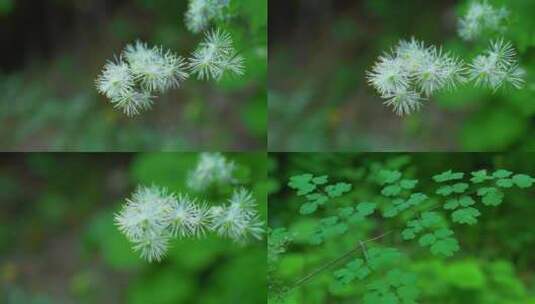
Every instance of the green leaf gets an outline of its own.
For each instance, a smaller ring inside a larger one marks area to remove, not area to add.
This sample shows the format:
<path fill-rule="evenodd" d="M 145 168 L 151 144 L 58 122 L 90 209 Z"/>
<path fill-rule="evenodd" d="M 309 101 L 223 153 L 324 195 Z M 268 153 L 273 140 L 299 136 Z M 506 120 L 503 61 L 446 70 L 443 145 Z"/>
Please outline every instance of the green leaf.
<path fill-rule="evenodd" d="M 291 177 L 288 186 L 293 189 L 298 191 L 297 194 L 299 196 L 307 194 L 315 190 L 316 189 L 316 185 L 312 184 L 311 181 L 314 175 L 310 174 L 302 174 L 304 175 L 300 175 Z"/>
<path fill-rule="evenodd" d="M 501 204 L 503 200 L 504 194 L 500 191 L 495 188 L 492 187 L 487 189 L 489 191 L 483 191 L 482 203 L 488 206 L 497 206 Z M 479 192 L 478 190 L 478 194 L 479 196 Z"/>
<path fill-rule="evenodd" d="M 435 231 L 434 234 L 437 238 L 442 239 L 446 238 L 454 234 L 452 230 L 445 228 L 440 228 Z"/>
<path fill-rule="evenodd" d="M 453 188 L 451 186 L 445 185 L 447 186 L 441 186 L 438 190 L 437 188 L 436 194 L 443 196 L 448 196 L 453 193 Z"/>
<path fill-rule="evenodd" d="M 314 213 L 317 209 L 317 204 L 316 204 L 312 202 L 309 202 L 302 204 L 300 208 L 300 213 L 306 215 Z"/>
<path fill-rule="evenodd" d="M 466 196 L 462 196 L 458 201 L 461 206 L 466 207 L 470 206 L 475 204 L 474 198 L 473 200 L 472 197 L 465 195 Z"/>
<path fill-rule="evenodd" d="M 472 225 L 476 223 L 477 223 L 477 219 L 481 214 L 477 209 L 470 207 L 466 208 L 460 209 L 452 213 L 451 217 L 453 222 L 464 224 Z"/>
<path fill-rule="evenodd" d="M 449 210 L 451 210 L 455 209 L 459 206 L 459 202 L 458 199 L 448 199 L 444 205 L 444 209 Z"/>
<path fill-rule="evenodd" d="M 376 208 L 377 205 L 374 203 L 368 202 L 365 202 L 358 204 L 356 209 L 357 209 L 359 213 L 363 216 L 367 216 L 373 213 Z"/>
<path fill-rule="evenodd" d="M 431 247 L 431 253 L 435 255 L 440 256 L 440 255 L 448 257 L 453 255 L 453 253 L 457 252 L 459 249 L 459 245 L 457 240 L 453 238 L 444 238 L 446 239 L 437 240 Z"/>
<path fill-rule="evenodd" d="M 429 198 L 428 197 L 428 196 L 422 193 L 412 193 L 407 201 L 407 205 L 408 204 L 411 206 L 415 206 L 420 204 Z"/>
<path fill-rule="evenodd" d="M 440 223 L 441 219 L 440 215 L 438 213 L 434 212 L 424 212 L 421 217 L 420 224 L 424 227 L 430 227 L 436 224 Z"/>
<path fill-rule="evenodd" d="M 390 184 L 394 183 L 400 179 L 402 175 L 401 172 L 398 171 L 382 170 L 378 172 L 378 179 L 381 184 Z"/>
<path fill-rule="evenodd" d="M 471 172 L 472 177 L 470 180 L 471 182 L 476 183 L 481 183 L 487 180 L 491 180 L 492 178 L 492 177 L 487 175 L 487 170 L 481 170 L 477 171 Z"/>
<path fill-rule="evenodd" d="M 492 176 L 496 178 L 507 178 L 511 176 L 512 174 L 512 172 L 507 170 L 501 169 L 499 169 L 495 171 Z"/>
<path fill-rule="evenodd" d="M 463 193 L 468 189 L 469 185 L 465 183 L 457 183 L 452 186 L 452 191 L 456 193 Z"/>
<path fill-rule="evenodd" d="M 365 266 L 363 260 L 358 258 L 346 264 L 345 267 L 338 270 L 334 272 L 334 275 L 339 282 L 345 285 L 351 282 L 356 278 L 363 280 L 370 272 L 369 268 Z"/>
<path fill-rule="evenodd" d="M 418 182 L 418 180 L 401 180 L 400 185 L 403 189 L 407 189 L 408 190 L 415 188 L 415 187 Z"/>
<path fill-rule="evenodd" d="M 391 218 L 396 216 L 399 213 L 396 207 L 394 206 L 390 206 L 386 208 L 386 209 L 383 213 L 383 217 L 387 218 Z"/>
<path fill-rule="evenodd" d="M 429 246 L 435 243 L 436 239 L 436 238 L 433 234 L 429 233 L 428 233 L 419 238 L 419 242 L 420 246 L 425 247 L 425 246 Z"/>
<path fill-rule="evenodd" d="M 397 185 L 389 185 L 382 189 L 381 194 L 385 196 L 390 197 L 398 195 L 401 192 L 402 188 Z"/>
<path fill-rule="evenodd" d="M 514 184 L 513 180 L 508 178 L 504 178 L 496 181 L 496 185 L 499 187 L 506 188 L 511 188 Z"/>
<path fill-rule="evenodd" d="M 416 234 L 415 235 L 415 230 L 410 228 L 407 228 L 402 231 L 402 238 L 405 240 L 410 240 L 415 238 Z"/>
<path fill-rule="evenodd" d="M 535 178 L 532 178 L 531 176 L 524 174 L 515 174 L 512 179 L 513 181 L 518 187 L 523 188 L 528 188 L 532 186 L 535 181 Z"/>
<path fill-rule="evenodd" d="M 323 175 L 323 176 L 314 177 L 312 180 L 313 183 L 317 185 L 322 185 L 327 183 L 328 181 L 328 177 L 327 175 Z"/>
<path fill-rule="evenodd" d="M 322 205 L 326 202 L 328 201 L 328 197 L 326 195 L 319 193 L 314 193 L 306 196 L 307 200 L 310 200 L 308 201 L 317 205 Z"/>
<path fill-rule="evenodd" d="M 464 177 L 464 173 L 458 172 L 452 172 L 452 170 L 448 170 L 448 171 L 442 173 L 438 175 L 433 176 L 433 180 L 440 183 L 441 182 L 446 182 L 448 181 L 461 179 Z"/>
<path fill-rule="evenodd" d="M 352 207 L 344 207 L 339 209 L 339 215 L 344 218 L 350 217 L 354 212 L 354 208 Z"/>
<path fill-rule="evenodd" d="M 334 185 L 330 185 L 326 187 L 325 186 L 325 190 L 330 197 L 333 198 L 342 196 L 345 193 L 350 191 L 352 187 L 351 184 L 345 183 L 338 183 Z"/>

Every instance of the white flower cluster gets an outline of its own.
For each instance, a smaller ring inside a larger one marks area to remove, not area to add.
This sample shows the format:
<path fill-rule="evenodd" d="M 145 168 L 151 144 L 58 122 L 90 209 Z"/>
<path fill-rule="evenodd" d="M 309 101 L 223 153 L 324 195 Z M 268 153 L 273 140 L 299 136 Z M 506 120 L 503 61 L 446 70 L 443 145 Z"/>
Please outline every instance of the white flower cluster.
<path fill-rule="evenodd" d="M 432 46 L 426 47 L 424 43 L 413 39 L 409 41 L 401 41 L 392 52 L 379 57 L 378 61 L 367 75 L 368 81 L 379 93 L 381 97 L 386 99 L 385 104 L 392 107 L 398 115 L 408 114 L 419 109 L 423 100 L 437 91 L 447 87 L 454 87 L 459 83 L 464 81 L 463 73 L 465 64 L 459 59 Z"/>
<path fill-rule="evenodd" d="M 233 174 L 236 167 L 234 162 L 228 160 L 220 153 L 209 153 L 205 152 L 200 154 L 200 158 L 194 170 L 189 173 L 187 184 L 190 189 L 197 191 L 202 191 L 212 185 L 216 184 L 233 183 Z"/>
<path fill-rule="evenodd" d="M 225 19 L 225 8 L 227 8 L 231 0 L 190 0 L 189 3 L 188 9 L 185 15 L 185 22 L 188 29 L 194 33 L 198 33 L 204 30 L 209 26 L 212 21 Z"/>
<path fill-rule="evenodd" d="M 486 1 L 473 1 L 470 5 L 466 13 L 459 21 L 458 31 L 460 36 L 465 40 L 470 41 L 477 38 L 486 31 L 493 32 L 501 32 L 505 30 L 505 24 L 509 14 L 508 10 L 503 7 L 498 9 L 493 7 Z"/>
<path fill-rule="evenodd" d="M 244 244 L 252 238 L 261 239 L 264 232 L 264 222 L 260 219 L 256 209 L 256 202 L 251 193 L 243 188 L 235 190 L 231 197 L 226 205 L 208 207 L 185 195 L 176 195 L 156 186 L 146 187 L 140 186 L 122 208 L 120 212 L 115 215 L 115 222 L 119 229 L 133 245 L 133 250 L 140 253 L 141 257 L 150 262 L 159 261 L 166 255 L 171 238 L 202 238 L 207 231 L 212 231 L 222 237 L 231 239 L 240 244 Z"/>
<path fill-rule="evenodd" d="M 168 89 L 178 88 L 182 82 L 188 77 L 185 60 L 181 57 L 169 51 L 165 51 L 160 47 L 148 47 L 147 44 L 138 41 L 133 44 L 127 45 L 119 58 L 114 61 L 109 61 L 104 67 L 102 74 L 97 78 L 96 83 L 98 91 L 110 99 L 111 103 L 117 108 L 120 108 L 126 115 L 131 116 L 139 114 L 142 111 L 150 108 L 153 102 L 154 94 L 161 93 L 165 93 Z"/>
<path fill-rule="evenodd" d="M 486 86 L 496 90 L 507 82 L 516 88 L 521 88 L 524 82 L 523 78 L 524 72 L 518 65 L 515 52 L 511 44 L 500 40 L 491 43 L 491 47 L 482 55 L 477 56 L 467 68 L 462 60 L 433 46 L 425 47 L 424 43 L 413 39 L 409 41 L 401 41 L 391 54 L 386 54 L 380 57 L 370 72 L 367 72 L 368 81 L 385 100 L 384 105 L 393 107 L 395 113 L 401 116 L 411 113 L 420 109 L 422 102 L 428 98 L 434 93 L 444 88 L 454 88 L 459 84 L 469 81 L 474 81 L 476 85 Z"/>
<path fill-rule="evenodd" d="M 218 29 L 206 32 L 204 40 L 194 52 L 189 60 L 189 67 L 192 73 L 197 75 L 197 79 L 211 79 L 220 80 L 224 73 L 228 71 L 236 75 L 242 75 L 244 70 L 244 62 L 243 57 L 238 54 L 234 48 L 231 35 Z"/>
<path fill-rule="evenodd" d="M 188 62 L 183 58 L 169 51 L 164 51 L 162 47 L 148 47 L 146 43 L 138 41 L 133 44 L 128 44 L 116 61 L 109 61 L 96 81 L 97 91 L 109 98 L 114 107 L 121 109 L 127 116 L 134 116 L 145 110 L 150 109 L 153 103 L 154 95 L 164 93 L 170 89 L 178 88 L 184 80 L 189 77 L 189 72 L 196 74 L 198 79 L 207 80 L 211 79 L 220 80 L 226 71 L 237 75 L 244 75 L 244 59 L 234 49 L 231 35 L 218 29 L 206 32 L 204 40 L 194 52 Z"/>
<path fill-rule="evenodd" d="M 503 84 L 508 83 L 518 89 L 522 88 L 524 84 L 524 79 L 525 71 L 520 67 L 516 58 L 516 53 L 511 43 L 506 42 L 503 39 L 491 42 L 490 47 L 484 54 L 477 56 L 469 66 L 469 79 L 475 81 L 476 86 L 485 86 L 497 91 Z"/>

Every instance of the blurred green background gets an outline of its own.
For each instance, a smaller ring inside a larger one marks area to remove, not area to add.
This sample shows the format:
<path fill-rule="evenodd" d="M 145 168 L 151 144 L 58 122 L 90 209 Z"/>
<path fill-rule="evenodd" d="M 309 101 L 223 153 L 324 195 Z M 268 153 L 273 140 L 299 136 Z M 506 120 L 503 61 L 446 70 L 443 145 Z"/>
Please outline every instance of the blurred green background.
<path fill-rule="evenodd" d="M 470 1 L 445 0 L 441 1 L 413 0 L 402 1 L 382 0 L 289 0 L 269 2 L 269 48 L 270 60 L 268 104 L 270 119 L 268 144 L 270 151 L 388 151 L 499 151 L 511 149 L 535 151 L 535 139 L 532 135 L 535 129 L 535 20 L 532 13 L 535 9 L 535 0 L 488 0 L 495 7 L 506 6 L 511 14 L 508 30 L 503 35 L 519 51 L 520 63 L 527 73 L 526 86 L 521 90 L 501 90 L 495 94 L 489 89 L 474 89 L 467 85 L 454 92 L 437 94 L 425 104 L 420 112 L 401 118 L 395 115 L 392 110 L 382 105 L 383 101 L 365 81 L 365 71 L 370 70 L 378 56 L 394 47 L 400 39 L 416 38 L 430 44 L 441 45 L 469 62 L 488 45 L 488 37 L 473 43 L 464 42 L 457 36 L 457 20 Z"/>
<path fill-rule="evenodd" d="M 505 168 L 516 173 L 534 174 L 535 170 L 535 155 L 528 153 L 501 154 L 469 153 L 456 154 L 432 153 L 399 154 L 385 153 L 361 154 L 284 153 L 271 153 L 269 171 L 271 187 L 269 198 L 269 227 L 274 228 L 286 227 L 293 239 L 271 276 L 287 287 L 328 262 L 342 255 L 355 245 L 358 240 L 365 240 L 379 235 L 385 231 L 393 230 L 393 233 L 367 245 L 397 248 L 409 258 L 402 264 L 418 276 L 417 285 L 421 293 L 420 303 L 454 304 L 461 303 L 504 304 L 535 303 L 535 232 L 533 222 L 535 189 L 507 189 L 503 204 L 493 208 L 478 206 L 482 213 L 476 225 L 451 225 L 462 249 L 450 258 L 441 258 L 432 255 L 427 248 L 421 248 L 416 241 L 401 241 L 400 233 L 405 224 L 403 217 L 385 220 L 376 213 L 344 234 L 333 237 L 321 245 L 311 245 L 310 238 L 320 219 L 337 213 L 338 208 L 352 206 L 361 201 L 377 202 L 381 200 L 378 186 L 366 180 L 369 171 L 383 169 L 400 170 L 405 178 L 420 179 L 417 188 L 427 193 L 437 188 L 430 176 L 450 169 L 463 172 L 485 169 L 491 172 L 496 168 Z M 352 260 L 349 257 L 316 276 L 301 287 L 296 289 L 285 298 L 286 303 L 361 303 L 364 287 L 370 280 L 354 280 L 346 288 L 337 284 L 333 272 Z M 297 197 L 294 191 L 287 186 L 289 177 L 311 172 L 314 176 L 329 175 L 329 183 L 344 182 L 352 184 L 352 190 L 341 197 L 328 202 L 311 215 L 301 215 L 298 210 L 305 201 L 304 197 Z"/>
<path fill-rule="evenodd" d="M 188 171 L 196 167 L 197 153 L 151 153 L 145 154 L 4 154 L 0 160 L 0 252 L 0 303 L 19 304 L 120 303 L 144 304 L 189 303 L 264 303 L 266 298 L 266 264 L 265 241 L 257 241 L 243 247 L 212 235 L 203 240 L 174 240 L 166 258 L 162 262 L 149 264 L 132 251 L 131 245 L 113 224 L 113 216 L 138 184 L 163 186 L 174 192 L 188 192 L 185 184 Z M 265 220 L 267 216 L 266 154 L 243 154 L 226 154 L 227 158 L 237 163 L 236 180 L 251 190 L 257 201 L 261 218 Z M 196 196 L 218 204 L 228 197 L 233 189 L 229 187 L 210 190 Z"/>
<path fill-rule="evenodd" d="M 0 0 L 0 137 L 0 149 L 4 151 L 148 151 L 259 150 L 265 147 L 267 122 L 266 104 L 267 58 L 267 1 L 230 0 L 233 18 L 216 25 L 231 32 L 236 48 L 245 58 L 246 74 L 242 77 L 228 76 L 219 83 L 199 81 L 191 77 L 181 88 L 160 96 L 152 109 L 132 119 L 113 108 L 106 98 L 97 93 L 94 82 L 106 62 L 121 52 L 125 45 L 139 39 L 153 45 L 161 45 L 187 58 L 204 36 L 189 33 L 184 24 L 184 15 L 189 1 L 162 0 Z"/>

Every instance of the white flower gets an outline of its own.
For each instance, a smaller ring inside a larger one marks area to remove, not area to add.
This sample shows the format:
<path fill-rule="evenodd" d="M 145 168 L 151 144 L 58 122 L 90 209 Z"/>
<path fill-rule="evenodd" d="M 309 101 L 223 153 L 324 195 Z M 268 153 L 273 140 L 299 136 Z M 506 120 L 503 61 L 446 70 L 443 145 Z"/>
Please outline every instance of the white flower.
<path fill-rule="evenodd" d="M 209 212 L 212 223 L 212 229 L 217 232 L 220 236 L 230 238 L 238 243 L 243 244 L 247 242 L 251 238 L 261 239 L 264 229 L 264 222 L 259 219 L 256 208 L 256 203 L 251 193 L 244 189 L 235 190 L 231 198 L 226 206 L 222 206 L 212 207 Z"/>
<path fill-rule="evenodd" d="M 174 236 L 187 237 L 198 237 L 203 235 L 208 224 L 207 208 L 203 205 L 199 205 L 187 196 L 179 195 L 178 199 L 171 208 L 170 213 L 171 234 Z"/>
<path fill-rule="evenodd" d="M 500 39 L 490 43 L 490 48 L 481 55 L 478 55 L 469 66 L 469 74 L 470 80 L 473 80 L 477 86 L 484 86 L 489 87 L 496 91 L 507 82 L 517 88 L 521 88 L 524 83 L 523 75 L 525 74 L 524 70 L 519 67 L 516 57 L 516 52 L 510 43 Z"/>
<path fill-rule="evenodd" d="M 230 1 L 228 0 L 190 0 L 189 3 L 188 10 L 185 15 L 185 20 L 186 26 L 191 32 L 198 33 L 206 29 L 213 20 L 221 20 L 225 18 L 224 10 L 228 5 Z"/>
<path fill-rule="evenodd" d="M 423 42 L 413 39 L 409 41 L 400 41 L 392 53 L 381 56 L 370 72 L 367 72 L 368 82 L 375 88 L 382 98 L 387 99 L 383 104 L 393 107 L 395 113 L 399 115 L 406 115 L 418 110 L 423 100 L 422 95 L 429 97 L 434 93 L 445 88 L 453 88 L 459 83 L 465 82 L 465 65 L 461 60 L 433 46 L 426 47 Z"/>
<path fill-rule="evenodd" d="M 379 57 L 378 61 L 373 68 L 371 72 L 367 72 L 368 81 L 383 96 L 391 94 L 394 92 L 407 88 L 410 80 L 408 70 L 405 65 L 406 62 L 402 59 L 386 53 L 384 56 Z"/>
<path fill-rule="evenodd" d="M 232 183 L 233 179 L 232 175 L 233 175 L 235 169 L 235 165 L 233 162 L 229 161 L 220 153 L 201 153 L 200 158 L 194 170 L 189 173 L 187 183 L 188 187 L 197 191 L 201 191 L 214 184 Z"/>
<path fill-rule="evenodd" d="M 114 61 L 108 61 L 104 67 L 103 71 L 96 81 L 97 90 L 112 100 L 119 100 L 124 96 L 131 93 L 134 87 L 134 78 L 128 65 L 121 58 Z"/>
<path fill-rule="evenodd" d="M 387 107 L 388 106 L 392 107 L 395 113 L 400 116 L 407 115 L 419 110 L 423 99 L 421 97 L 419 93 L 404 88 L 397 91 L 383 96 L 383 97 L 387 99 L 384 103 Z"/>
<path fill-rule="evenodd" d="M 164 52 L 161 47 L 154 47 L 150 48 L 144 43 L 138 41 L 134 44 L 128 45 L 125 49 L 124 56 L 130 65 L 131 70 L 136 80 L 140 82 L 141 87 L 148 92 L 155 92 L 164 93 L 170 89 L 179 87 L 181 82 L 189 76 L 185 71 L 185 63 L 183 58 L 176 55 L 169 51 Z"/>
<path fill-rule="evenodd" d="M 169 238 L 169 234 L 160 234 L 153 232 L 149 231 L 141 236 L 135 238 L 131 241 L 134 243 L 133 247 L 134 251 L 140 251 L 140 256 L 145 259 L 149 262 L 157 261 L 159 262 L 166 254 L 168 248 Z"/>
<path fill-rule="evenodd" d="M 145 187 L 139 186 L 130 199 L 128 199 L 125 205 L 122 209 L 115 217 L 116 224 L 123 233 L 131 240 L 135 240 L 140 238 L 144 238 L 147 234 L 155 234 L 162 235 L 169 224 L 169 211 L 176 201 L 176 199 L 172 194 L 168 194 L 166 189 L 155 186 Z"/>
<path fill-rule="evenodd" d="M 256 202 L 250 192 L 244 189 L 235 190 L 227 205 L 215 206 L 209 208 L 204 204 L 200 204 L 185 195 L 179 194 L 178 197 L 162 188 L 153 185 L 152 187 L 138 187 L 132 196 L 115 216 L 115 222 L 119 229 L 133 245 L 135 251 L 140 252 L 140 256 L 150 262 L 159 261 L 166 255 L 170 238 L 199 238 L 205 235 L 207 230 L 213 231 L 223 237 L 230 238 L 239 243 L 244 245 L 250 238 L 261 239 L 264 232 L 264 223 L 258 215 Z"/>
<path fill-rule="evenodd" d="M 160 47 L 154 47 L 150 48 L 144 43 L 138 40 L 134 44 L 130 44 L 126 46 L 117 62 L 107 62 L 102 73 L 97 79 L 96 83 L 98 91 L 108 97 L 115 108 L 121 109 L 127 116 L 133 116 L 138 114 L 144 110 L 148 110 L 152 106 L 154 97 L 152 93 L 163 93 L 170 89 L 178 88 L 182 82 L 188 77 L 185 60 L 169 51 L 165 51 Z"/>
<path fill-rule="evenodd" d="M 211 79 L 220 80 L 226 71 L 228 71 L 237 75 L 242 75 L 244 72 L 243 58 L 234 50 L 231 35 L 218 29 L 206 32 L 204 41 L 200 43 L 198 48 L 193 53 L 188 65 L 192 73 L 197 75 L 197 79 Z"/>
<path fill-rule="evenodd" d="M 148 92 L 144 91 L 139 92 L 133 90 L 118 98 L 109 100 L 113 105 L 114 103 L 114 107 L 122 110 L 127 116 L 131 116 L 138 115 L 141 111 L 150 109 L 153 103 L 153 97 Z"/>
<path fill-rule="evenodd" d="M 477 38 L 485 31 L 489 31 L 500 32 L 504 30 L 506 21 L 509 14 L 508 10 L 505 8 L 501 8 L 497 9 L 492 6 L 486 1 L 473 1 L 470 5 L 465 15 L 459 21 L 459 27 L 458 32 L 462 39 L 469 40 L 473 40 Z"/>

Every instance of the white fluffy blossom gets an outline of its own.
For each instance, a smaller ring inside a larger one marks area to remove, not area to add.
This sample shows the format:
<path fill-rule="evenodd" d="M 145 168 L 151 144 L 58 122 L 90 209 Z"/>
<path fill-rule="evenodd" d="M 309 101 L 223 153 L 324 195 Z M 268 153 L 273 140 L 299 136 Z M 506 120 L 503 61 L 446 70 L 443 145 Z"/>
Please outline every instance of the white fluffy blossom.
<path fill-rule="evenodd" d="M 208 224 L 208 210 L 205 205 L 196 203 L 195 201 L 184 195 L 179 195 L 177 200 L 173 205 L 170 211 L 171 234 L 174 236 L 185 237 L 199 237 L 204 235 L 206 227 Z"/>
<path fill-rule="evenodd" d="M 139 82 L 142 89 L 148 92 L 152 92 L 165 93 L 167 90 L 179 87 L 181 82 L 186 79 L 188 75 L 185 70 L 185 63 L 183 58 L 176 55 L 169 51 L 165 51 L 160 47 L 154 47 L 150 48 L 144 43 L 138 41 L 134 44 L 128 45 L 125 49 L 124 56 L 128 62 L 135 79 Z"/>
<path fill-rule="evenodd" d="M 476 85 L 489 87 L 495 90 L 508 83 L 516 88 L 521 88 L 524 84 L 524 80 L 523 78 L 525 73 L 523 69 L 519 67 L 516 57 L 516 52 L 510 43 L 502 39 L 491 42 L 489 49 L 485 51 L 482 55 L 478 55 L 469 66 L 469 74 L 470 80 L 474 80 Z"/>
<path fill-rule="evenodd" d="M 486 1 L 475 1 L 471 2 L 466 13 L 459 21 L 458 31 L 461 38 L 468 41 L 476 39 L 483 33 L 487 31 L 490 32 L 502 32 L 505 28 L 505 23 L 509 14 L 508 10 L 505 8 L 496 8 L 492 6 Z"/>
<path fill-rule="evenodd" d="M 200 43 L 198 47 L 193 53 L 188 65 L 192 73 L 197 75 L 197 79 L 211 79 L 220 80 L 225 72 L 230 72 L 236 75 L 242 75 L 244 72 L 244 61 L 242 56 L 237 53 L 233 46 L 233 42 L 229 33 L 217 29 L 217 30 L 208 31 L 205 35 L 204 41 Z"/>
<path fill-rule="evenodd" d="M 126 202 L 119 213 L 115 214 L 115 222 L 119 229 L 132 244 L 134 250 L 140 253 L 140 256 L 150 262 L 159 261 L 166 255 L 171 238 L 200 238 L 208 231 L 212 231 L 221 236 L 233 239 L 241 244 L 246 243 L 250 238 L 261 239 L 264 232 L 264 222 L 259 219 L 256 202 L 251 193 L 244 189 L 236 190 L 226 205 L 208 207 L 204 204 L 200 204 L 186 195 L 169 193 L 166 189 L 155 186 L 147 187 L 140 186 Z"/>
<path fill-rule="evenodd" d="M 153 186 L 151 187 L 139 187 L 133 194 L 131 199 L 127 199 L 127 201 L 120 212 L 115 217 L 115 222 L 119 229 L 133 244 L 134 250 L 141 252 L 141 256 L 150 262 L 161 260 L 167 250 L 167 246 L 170 235 L 168 228 L 170 221 L 170 212 L 173 206 L 176 202 L 176 198 L 170 194 L 163 188 Z"/>
<path fill-rule="evenodd" d="M 169 51 L 165 51 L 160 47 L 148 47 L 147 44 L 138 41 L 133 44 L 127 45 L 119 58 L 116 62 L 107 62 L 102 73 L 97 79 L 96 83 L 98 91 L 108 97 L 115 108 L 121 109 L 126 115 L 131 116 L 139 114 L 141 111 L 149 109 L 153 105 L 154 93 L 165 93 L 167 90 L 179 87 L 182 81 L 188 77 L 185 60 Z"/>
<path fill-rule="evenodd" d="M 201 191 L 214 184 L 232 183 L 233 179 L 233 174 L 235 170 L 235 163 L 226 159 L 221 153 L 201 153 L 199 160 L 195 168 L 189 173 L 187 183 L 188 187 L 196 191 Z"/>
<path fill-rule="evenodd" d="M 386 101 L 385 105 L 392 107 L 395 113 L 399 115 L 409 114 L 419 109 L 424 97 L 429 97 L 434 93 L 444 88 L 451 88 L 465 81 L 464 74 L 464 63 L 459 59 L 433 46 L 426 47 L 423 42 L 413 39 L 409 41 L 401 41 L 392 52 L 379 57 L 378 61 L 367 75 L 368 81 Z"/>
<path fill-rule="evenodd" d="M 119 100 L 124 96 L 130 94 L 133 90 L 135 85 L 133 76 L 129 66 L 120 58 L 113 61 L 108 61 L 105 65 L 101 74 L 96 81 L 97 90 L 112 100 Z"/>
<path fill-rule="evenodd" d="M 237 242 L 242 244 L 247 242 L 251 238 L 261 239 L 264 229 L 264 222 L 260 220 L 256 208 L 256 202 L 251 193 L 242 188 L 242 189 L 235 190 L 227 205 L 212 207 L 209 213 L 212 220 L 212 229 L 217 232 L 220 236 L 230 238 Z"/>
<path fill-rule="evenodd" d="M 188 29 L 194 33 L 198 33 L 204 30 L 209 26 L 212 21 L 225 19 L 225 8 L 227 8 L 229 4 L 230 0 L 190 0 L 189 2 L 188 9 L 185 15 L 185 22 Z"/>

